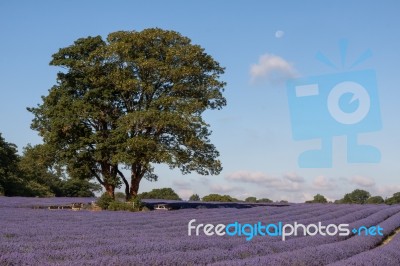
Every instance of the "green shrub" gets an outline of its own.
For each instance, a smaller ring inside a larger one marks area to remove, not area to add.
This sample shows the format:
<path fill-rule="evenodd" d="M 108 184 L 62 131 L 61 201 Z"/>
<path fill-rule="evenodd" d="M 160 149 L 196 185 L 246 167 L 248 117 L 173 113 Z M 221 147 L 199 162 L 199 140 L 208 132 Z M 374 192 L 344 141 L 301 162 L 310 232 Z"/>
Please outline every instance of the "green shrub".
<path fill-rule="evenodd" d="M 245 199 L 245 203 L 246 202 L 256 203 L 257 202 L 257 198 L 255 197 L 248 197 Z"/>
<path fill-rule="evenodd" d="M 163 188 L 159 189 L 154 189 L 149 192 L 144 192 L 139 195 L 141 199 L 156 199 L 175 200 L 181 200 L 181 199 L 175 191 L 171 188 Z"/>
<path fill-rule="evenodd" d="M 198 194 L 194 194 L 190 196 L 189 200 L 192 201 L 200 201 L 200 198 Z"/>
<path fill-rule="evenodd" d="M 232 198 L 232 197 L 228 195 L 210 194 L 208 195 L 203 197 L 202 200 L 202 201 L 207 202 L 236 202 L 239 201 L 235 198 Z"/>
<path fill-rule="evenodd" d="M 398 193 L 394 193 L 393 196 L 387 199 L 386 199 L 385 203 L 390 205 L 395 204 L 399 204 L 400 202 L 400 192 L 396 192 Z"/>
<path fill-rule="evenodd" d="M 48 186 L 41 184 L 40 184 L 36 181 L 29 181 L 26 185 L 26 196 L 46 197 L 52 197 L 56 196 L 54 194 Z"/>
<path fill-rule="evenodd" d="M 110 203 L 114 201 L 112 197 L 107 193 L 103 193 L 101 197 L 96 201 L 96 203 L 101 209 L 106 210 L 107 210 L 110 204 Z"/>
<path fill-rule="evenodd" d="M 261 198 L 263 199 L 258 199 L 257 202 L 260 203 L 272 203 L 273 201 L 267 198 Z"/>
<path fill-rule="evenodd" d="M 368 204 L 382 204 L 384 203 L 384 199 L 380 196 L 372 196 L 374 197 L 370 197 L 366 202 Z"/>
<path fill-rule="evenodd" d="M 142 209 L 144 206 L 144 204 L 142 202 L 140 197 L 136 197 L 129 200 L 130 205 L 133 206 L 134 209 L 138 211 Z"/>
<path fill-rule="evenodd" d="M 135 209 L 131 203 L 127 202 L 111 201 L 113 202 L 110 202 L 107 209 L 111 211 L 135 211 Z"/>
<path fill-rule="evenodd" d="M 150 211 L 150 209 L 148 207 L 144 206 L 141 210 L 141 211 L 146 212 Z"/>
<path fill-rule="evenodd" d="M 318 195 L 315 195 L 313 200 L 307 201 L 304 203 L 326 203 L 328 202 L 326 198 L 322 195 L 320 194 L 316 194 Z"/>
<path fill-rule="evenodd" d="M 126 201 L 126 197 L 125 193 L 121 192 L 116 192 L 115 195 L 115 200 L 120 202 L 124 202 Z"/>

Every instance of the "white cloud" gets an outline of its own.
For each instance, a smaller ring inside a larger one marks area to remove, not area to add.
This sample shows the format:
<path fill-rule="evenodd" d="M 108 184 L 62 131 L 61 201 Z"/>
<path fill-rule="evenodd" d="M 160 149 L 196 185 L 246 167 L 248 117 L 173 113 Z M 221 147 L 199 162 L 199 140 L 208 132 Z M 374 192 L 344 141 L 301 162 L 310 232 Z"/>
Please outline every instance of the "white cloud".
<path fill-rule="evenodd" d="M 391 197 L 394 193 L 400 192 L 400 185 L 382 185 L 384 186 L 379 186 L 379 187 L 375 189 L 374 194 L 382 196 L 383 198 L 387 197 Z"/>
<path fill-rule="evenodd" d="M 266 80 L 272 83 L 280 83 L 284 82 L 288 79 L 293 78 L 298 76 L 297 72 L 291 63 L 287 62 L 286 60 L 281 57 L 271 54 L 265 54 L 259 57 L 259 63 L 251 65 L 250 71 L 251 81 L 254 82 L 264 80 Z"/>
<path fill-rule="evenodd" d="M 355 176 L 351 178 L 350 179 L 350 183 L 363 187 L 371 187 L 375 185 L 375 183 L 373 179 L 371 178 L 360 176 Z"/>
<path fill-rule="evenodd" d="M 234 181 L 238 181 L 250 183 L 257 183 L 270 182 L 276 179 L 276 178 L 267 175 L 261 172 L 242 171 L 238 171 L 228 174 L 226 177 L 227 180 Z"/>
<path fill-rule="evenodd" d="M 275 33 L 275 37 L 278 38 L 278 39 L 283 37 L 285 33 L 283 33 L 285 32 L 281 30 L 277 30 Z"/>
<path fill-rule="evenodd" d="M 313 185 L 314 188 L 318 189 L 329 190 L 334 189 L 338 186 L 337 185 L 334 179 L 329 179 L 324 176 L 317 176 L 313 181 L 312 185 Z"/>
<path fill-rule="evenodd" d="M 179 189 L 176 191 L 180 198 L 182 198 L 183 200 L 187 200 L 191 197 L 190 196 L 194 194 L 193 190 L 189 189 Z"/>
<path fill-rule="evenodd" d="M 191 183 L 185 180 L 184 180 L 178 179 L 180 180 L 174 180 L 173 183 L 174 186 L 182 189 L 189 189 L 191 185 Z"/>
<path fill-rule="evenodd" d="M 209 178 L 202 176 L 200 177 L 195 179 L 191 179 L 195 182 L 201 183 L 200 184 L 205 186 L 209 186 L 210 182 L 210 178 Z"/>
<path fill-rule="evenodd" d="M 314 199 L 314 195 L 311 195 L 313 194 L 307 192 L 303 192 L 302 195 L 302 199 L 301 197 L 300 202 L 302 202 L 309 201 Z"/>
<path fill-rule="evenodd" d="M 244 189 L 240 187 L 236 187 L 228 184 L 213 184 L 209 187 L 212 193 L 224 194 L 228 193 L 237 192 L 242 192 Z"/>
<path fill-rule="evenodd" d="M 241 182 L 248 183 L 252 183 L 256 184 L 260 186 L 264 186 L 267 188 L 271 188 L 283 191 L 299 191 L 303 188 L 302 183 L 304 182 L 304 178 L 292 173 L 285 175 L 281 178 L 274 177 L 261 172 L 243 171 L 239 171 L 226 175 L 225 179 L 229 181 Z"/>
<path fill-rule="evenodd" d="M 284 175 L 284 179 L 285 178 L 293 182 L 301 183 L 305 182 L 305 179 L 301 176 L 300 176 L 295 173 L 288 173 Z"/>

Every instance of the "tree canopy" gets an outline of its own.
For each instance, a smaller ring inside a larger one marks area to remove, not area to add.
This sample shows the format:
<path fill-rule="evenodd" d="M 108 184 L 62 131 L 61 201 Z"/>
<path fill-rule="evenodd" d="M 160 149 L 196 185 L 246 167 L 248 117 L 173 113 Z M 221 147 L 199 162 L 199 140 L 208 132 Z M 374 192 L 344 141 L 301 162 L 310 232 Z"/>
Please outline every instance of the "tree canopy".
<path fill-rule="evenodd" d="M 371 197 L 370 193 L 364 190 L 358 189 L 356 189 L 350 193 L 345 194 L 344 198 L 339 201 L 340 203 L 365 204 L 370 197 Z"/>
<path fill-rule="evenodd" d="M 136 196 L 142 179 L 157 180 L 158 176 L 154 172 L 153 164 L 166 164 L 171 168 L 178 168 L 185 174 L 195 171 L 201 175 L 219 174 L 222 169 L 221 163 L 217 159 L 219 153 L 209 139 L 210 133 L 209 126 L 201 116 L 208 109 L 219 109 L 226 105 L 226 101 L 222 94 L 225 83 L 219 80 L 220 75 L 224 73 L 224 69 L 198 45 L 193 45 L 189 39 L 176 32 L 156 28 L 139 31 L 120 31 L 108 34 L 106 41 L 99 36 L 78 39 L 70 46 L 61 49 L 53 55 L 51 65 L 64 68 L 57 75 L 57 84 L 50 89 L 47 96 L 42 97 L 43 102 L 34 108 L 27 108 L 35 117 L 31 126 L 43 137 L 44 143 L 54 151 L 58 163 L 64 165 L 77 174 L 96 178 L 112 197 L 115 189 L 124 183 L 127 196 Z M 121 171 L 122 167 L 131 170 L 130 184 Z"/>
<path fill-rule="evenodd" d="M 10 195 L 17 194 L 20 186 L 21 185 L 21 181 L 18 176 L 18 169 L 19 157 L 17 153 L 17 148 L 15 144 L 10 143 L 6 142 L 1 133 L 0 134 L 0 194 L 6 195 Z"/>
<path fill-rule="evenodd" d="M 194 194 L 190 196 L 189 200 L 192 201 L 200 201 L 200 196 L 198 194 Z"/>
<path fill-rule="evenodd" d="M 257 203 L 272 203 L 273 201 L 271 199 L 267 198 L 260 198 L 262 199 L 257 199 Z"/>
<path fill-rule="evenodd" d="M 149 192 L 144 192 L 138 195 L 142 199 L 156 199 L 175 200 L 181 200 L 181 199 L 175 191 L 171 188 L 163 188 L 159 189 L 154 189 Z"/>
<path fill-rule="evenodd" d="M 394 193 L 392 197 L 389 198 L 384 202 L 390 205 L 395 204 L 400 204 L 400 192 L 396 192 L 398 193 Z"/>
<path fill-rule="evenodd" d="M 233 198 L 232 197 L 228 195 L 210 194 L 208 195 L 203 197 L 202 200 L 202 201 L 207 202 L 236 202 L 240 200 Z"/>
<path fill-rule="evenodd" d="M 251 197 L 247 197 L 245 200 L 245 202 L 249 202 L 256 203 L 257 202 L 257 198 L 252 196 Z"/>
<path fill-rule="evenodd" d="M 310 201 L 306 201 L 306 203 L 326 203 L 328 202 L 326 198 L 322 195 L 320 194 L 318 194 L 314 196 L 313 200 Z"/>
<path fill-rule="evenodd" d="M 7 142 L 2 138 L 0 132 L 0 195 L 11 196 L 29 196 L 50 197 L 54 196 L 73 197 L 93 197 L 95 191 L 99 191 L 99 186 L 90 182 L 86 179 L 80 179 L 73 177 L 67 178 L 63 169 L 54 164 L 54 160 L 53 156 L 47 148 L 43 145 L 38 145 L 34 146 L 28 145 L 24 148 L 22 156 L 17 155 L 17 145 Z"/>
<path fill-rule="evenodd" d="M 368 204 L 381 204 L 385 203 L 384 199 L 380 196 L 373 196 L 369 198 L 368 199 L 366 202 Z"/>

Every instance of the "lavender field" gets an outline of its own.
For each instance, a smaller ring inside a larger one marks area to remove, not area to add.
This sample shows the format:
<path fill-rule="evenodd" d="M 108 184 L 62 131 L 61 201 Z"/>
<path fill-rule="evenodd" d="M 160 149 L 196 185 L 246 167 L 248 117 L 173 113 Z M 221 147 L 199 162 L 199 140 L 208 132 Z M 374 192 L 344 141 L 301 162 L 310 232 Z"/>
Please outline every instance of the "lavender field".
<path fill-rule="evenodd" d="M 75 202 L 90 202 L 91 199 L 64 198 L 46 199 L 11 198 L 0 197 L 0 265 L 229 265 L 400 265 L 400 234 L 392 235 L 400 226 L 400 205 L 349 205 L 317 204 L 291 204 L 283 207 L 265 206 L 242 209 L 233 208 L 187 209 L 172 211 L 131 212 L 50 210 L 44 209 L 31 209 L 32 205 L 65 204 Z M 267 223 L 291 223 L 295 221 L 305 224 L 316 223 L 320 221 L 324 224 L 350 223 L 350 228 L 378 225 L 384 228 L 383 236 L 367 236 L 350 234 L 350 236 L 305 236 L 289 237 L 285 242 L 278 237 L 258 236 L 247 242 L 244 236 L 205 236 L 204 234 L 188 236 L 188 222 L 195 218 L 197 223 L 227 224 L 237 221 L 243 223 L 255 223 L 259 221 Z M 382 241 L 392 234 L 390 241 L 382 245 Z"/>

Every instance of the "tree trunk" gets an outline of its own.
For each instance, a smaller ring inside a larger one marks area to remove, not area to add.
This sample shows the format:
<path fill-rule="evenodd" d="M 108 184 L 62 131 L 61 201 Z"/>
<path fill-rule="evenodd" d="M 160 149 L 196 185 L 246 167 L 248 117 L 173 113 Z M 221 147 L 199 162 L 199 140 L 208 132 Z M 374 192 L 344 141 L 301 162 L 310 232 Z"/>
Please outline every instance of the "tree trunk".
<path fill-rule="evenodd" d="M 122 180 L 125 185 L 125 189 L 126 201 L 129 201 L 132 197 L 130 193 L 130 187 L 128 182 L 122 172 L 117 168 L 117 171 Z"/>
<path fill-rule="evenodd" d="M 105 184 L 104 186 L 106 190 L 106 191 L 110 197 L 111 196 L 114 200 L 115 196 L 114 194 L 115 188 L 116 187 L 110 184 Z"/>
<path fill-rule="evenodd" d="M 134 173 L 132 173 L 131 176 L 131 180 L 130 195 L 132 198 L 136 198 L 138 194 L 139 186 L 140 182 L 142 178 L 143 177 Z"/>
<path fill-rule="evenodd" d="M 103 161 L 102 163 L 101 161 L 101 170 L 104 182 L 104 186 L 106 190 L 107 193 L 114 199 L 115 199 L 115 193 L 114 195 L 115 190 L 116 178 L 117 172 L 115 168 L 107 162 Z"/>

